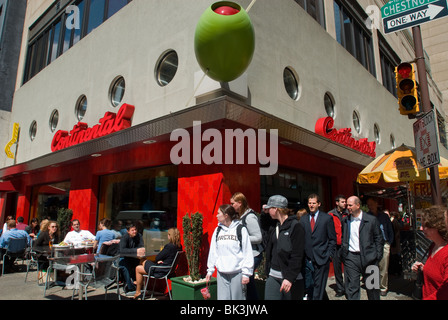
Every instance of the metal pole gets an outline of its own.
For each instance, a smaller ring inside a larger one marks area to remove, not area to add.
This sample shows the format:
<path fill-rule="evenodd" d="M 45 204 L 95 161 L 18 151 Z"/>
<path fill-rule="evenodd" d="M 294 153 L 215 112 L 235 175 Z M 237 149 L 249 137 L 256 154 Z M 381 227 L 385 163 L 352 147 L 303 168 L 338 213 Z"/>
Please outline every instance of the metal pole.
<path fill-rule="evenodd" d="M 429 93 L 429 89 L 428 84 L 426 71 L 425 60 L 423 49 L 422 39 L 420 26 L 416 26 L 412 28 L 413 34 L 415 51 L 417 68 L 419 81 L 419 86 L 421 97 L 421 111 L 428 113 L 432 110 Z M 442 205 L 442 200 L 440 188 L 440 183 L 438 166 L 437 165 L 430 168 L 431 188 L 432 199 L 433 205 Z"/>

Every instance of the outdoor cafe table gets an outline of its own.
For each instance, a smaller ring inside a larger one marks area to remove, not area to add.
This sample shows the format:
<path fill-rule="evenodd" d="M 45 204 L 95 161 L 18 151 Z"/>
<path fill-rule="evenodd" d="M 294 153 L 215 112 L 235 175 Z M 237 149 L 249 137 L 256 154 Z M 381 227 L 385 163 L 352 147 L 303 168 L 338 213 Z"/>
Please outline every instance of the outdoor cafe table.
<path fill-rule="evenodd" d="M 69 266 L 76 266 L 81 273 L 84 273 L 84 265 L 93 263 L 102 258 L 110 258 L 110 256 L 95 254 L 82 254 L 78 255 L 74 255 L 54 257 L 49 257 L 48 260 L 58 264 Z M 83 290 L 79 290 L 78 296 L 80 301 L 83 299 Z"/>

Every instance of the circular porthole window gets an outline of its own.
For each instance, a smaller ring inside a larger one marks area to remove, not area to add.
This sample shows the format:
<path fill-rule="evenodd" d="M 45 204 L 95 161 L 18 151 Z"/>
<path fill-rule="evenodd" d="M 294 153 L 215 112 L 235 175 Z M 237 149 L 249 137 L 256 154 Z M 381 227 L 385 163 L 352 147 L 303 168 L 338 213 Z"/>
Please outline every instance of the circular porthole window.
<path fill-rule="evenodd" d="M 29 136 L 31 141 L 34 141 L 37 133 L 37 122 L 35 121 L 33 121 L 30 126 L 29 132 Z"/>
<path fill-rule="evenodd" d="M 78 121 L 81 121 L 84 117 L 87 110 L 87 97 L 83 95 L 78 100 L 75 109 L 75 114 Z"/>
<path fill-rule="evenodd" d="M 360 117 L 357 111 L 354 111 L 353 114 L 353 125 L 356 132 L 359 133 L 361 132 L 360 119 Z"/>
<path fill-rule="evenodd" d="M 173 79 L 177 72 L 178 66 L 178 55 L 174 50 L 170 50 L 163 54 L 159 59 L 157 63 L 155 73 L 156 79 L 158 84 L 163 87 L 169 84 Z"/>
<path fill-rule="evenodd" d="M 392 134 L 391 133 L 390 138 L 391 149 L 395 149 L 396 148 L 396 144 L 394 135 Z"/>
<path fill-rule="evenodd" d="M 125 81 L 123 77 L 120 77 L 113 81 L 110 91 L 110 98 L 111 102 L 114 107 L 118 107 L 122 101 L 125 91 Z"/>
<path fill-rule="evenodd" d="M 334 108 L 335 102 L 334 104 L 334 99 L 331 94 L 327 92 L 324 97 L 324 104 L 326 112 L 328 116 L 333 118 L 335 114 L 334 112 Z"/>
<path fill-rule="evenodd" d="M 375 142 L 378 144 L 380 144 L 381 140 L 380 129 L 377 123 L 376 125 L 375 123 L 374 128 L 374 132 Z"/>
<path fill-rule="evenodd" d="M 59 119 L 59 114 L 58 110 L 54 110 L 51 115 L 49 121 L 49 125 L 51 132 L 54 132 L 56 129 L 58 125 Z"/>
<path fill-rule="evenodd" d="M 283 78 L 286 91 L 291 98 L 291 99 L 296 100 L 299 98 L 299 83 L 296 75 L 291 68 L 288 67 L 284 69 Z"/>

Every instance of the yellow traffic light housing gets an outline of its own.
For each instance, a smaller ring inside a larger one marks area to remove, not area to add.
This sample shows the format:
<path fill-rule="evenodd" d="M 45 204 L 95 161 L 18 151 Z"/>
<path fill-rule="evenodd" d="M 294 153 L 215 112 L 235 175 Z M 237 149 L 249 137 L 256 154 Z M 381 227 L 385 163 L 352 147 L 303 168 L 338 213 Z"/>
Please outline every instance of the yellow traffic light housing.
<path fill-rule="evenodd" d="M 419 112 L 419 106 L 417 86 L 415 79 L 415 72 L 413 64 L 407 63 L 402 63 L 396 67 L 395 71 L 397 87 L 397 91 L 399 108 L 400 114 L 405 115 L 415 114 L 415 113 Z"/>

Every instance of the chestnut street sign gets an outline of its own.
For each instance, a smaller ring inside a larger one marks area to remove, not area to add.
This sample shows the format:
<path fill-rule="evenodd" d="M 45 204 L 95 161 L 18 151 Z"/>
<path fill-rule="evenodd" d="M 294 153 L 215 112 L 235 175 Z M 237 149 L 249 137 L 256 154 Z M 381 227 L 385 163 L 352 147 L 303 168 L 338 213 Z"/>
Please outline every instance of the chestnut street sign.
<path fill-rule="evenodd" d="M 391 0 L 386 5 L 381 8 L 384 30 L 386 34 L 402 30 L 414 26 L 448 16 L 448 5 L 446 0 Z"/>

